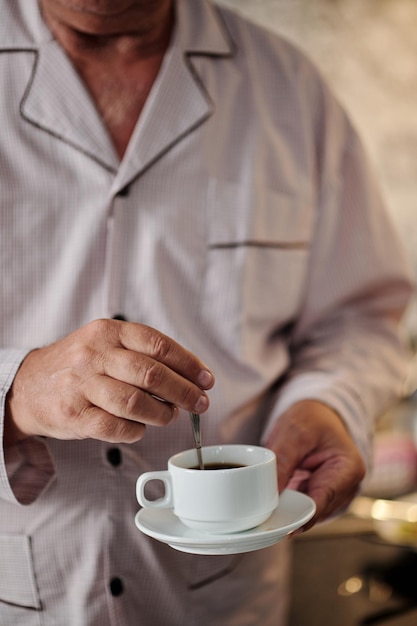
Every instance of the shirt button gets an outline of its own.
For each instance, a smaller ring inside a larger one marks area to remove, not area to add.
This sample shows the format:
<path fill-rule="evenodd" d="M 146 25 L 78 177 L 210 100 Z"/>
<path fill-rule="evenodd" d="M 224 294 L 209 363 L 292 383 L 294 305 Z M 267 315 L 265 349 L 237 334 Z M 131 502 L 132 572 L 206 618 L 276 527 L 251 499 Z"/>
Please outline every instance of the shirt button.
<path fill-rule="evenodd" d="M 111 594 L 115 597 L 119 596 L 123 593 L 124 589 L 123 583 L 121 579 L 119 577 L 115 577 L 110 580 L 110 584 L 109 585 Z"/>
<path fill-rule="evenodd" d="M 112 319 L 117 320 L 123 321 L 127 321 L 127 319 L 124 315 L 120 314 L 117 314 L 113 316 Z"/>
<path fill-rule="evenodd" d="M 107 459 L 109 463 L 113 466 L 117 467 L 118 466 L 122 463 L 122 454 L 120 449 L 118 448 L 109 448 L 107 452 Z"/>

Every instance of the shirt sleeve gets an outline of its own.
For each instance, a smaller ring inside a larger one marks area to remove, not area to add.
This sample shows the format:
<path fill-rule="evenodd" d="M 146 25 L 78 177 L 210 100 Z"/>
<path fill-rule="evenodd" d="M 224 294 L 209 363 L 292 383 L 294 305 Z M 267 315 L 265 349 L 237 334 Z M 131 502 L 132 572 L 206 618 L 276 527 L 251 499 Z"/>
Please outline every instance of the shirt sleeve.
<path fill-rule="evenodd" d="M 29 504 L 36 500 L 51 482 L 55 474 L 54 464 L 46 442 L 41 438 L 32 438 L 26 439 L 11 447 L 5 449 L 3 443 L 1 447 L 0 466 L 0 499 L 4 499 L 12 503 Z M 1 404 L 0 425 L 2 435 L 4 428 L 4 418 L 5 398 L 20 365 L 29 350 L 2 349 L 0 353 L 0 396 Z"/>
<path fill-rule="evenodd" d="M 291 363 L 265 434 L 284 411 L 297 402 L 306 399 L 315 399 L 333 408 L 344 420 L 365 460 L 369 458 L 374 420 L 402 395 L 407 368 L 407 351 L 400 322 L 413 290 L 411 270 L 402 245 L 382 201 L 367 158 L 355 132 L 345 118 L 345 131 L 332 134 L 330 126 L 322 143 L 323 149 L 319 211 L 312 247 L 304 301 L 292 335 L 290 350 Z"/>

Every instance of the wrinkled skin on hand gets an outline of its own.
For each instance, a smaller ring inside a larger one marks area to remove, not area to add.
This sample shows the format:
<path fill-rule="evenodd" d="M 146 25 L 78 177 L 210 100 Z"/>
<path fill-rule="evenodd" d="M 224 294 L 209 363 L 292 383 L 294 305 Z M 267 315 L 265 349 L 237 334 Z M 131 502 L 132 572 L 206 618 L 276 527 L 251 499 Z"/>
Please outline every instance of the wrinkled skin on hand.
<path fill-rule="evenodd" d="M 10 445 L 19 439 L 35 435 L 47 436 L 62 439 L 76 439 L 93 438 L 105 441 L 130 443 L 139 440 L 144 436 L 146 425 L 164 426 L 177 416 L 179 408 L 200 413 L 208 409 L 209 402 L 205 390 L 212 387 L 215 379 L 208 368 L 193 354 L 165 335 L 147 326 L 114 320 L 104 319 L 94 321 L 51 345 L 35 350 L 28 354 L 17 373 L 7 397 L 5 439 L 5 444 Z"/>
<path fill-rule="evenodd" d="M 317 401 L 305 400 L 294 405 L 281 416 L 267 440 L 266 446 L 273 449 L 277 456 L 279 485 L 280 492 L 286 487 L 295 488 L 307 494 L 315 501 L 317 509 L 314 518 L 302 529 L 304 530 L 344 509 L 356 495 L 360 484 L 365 474 L 365 463 L 340 416 L 329 407 Z"/>

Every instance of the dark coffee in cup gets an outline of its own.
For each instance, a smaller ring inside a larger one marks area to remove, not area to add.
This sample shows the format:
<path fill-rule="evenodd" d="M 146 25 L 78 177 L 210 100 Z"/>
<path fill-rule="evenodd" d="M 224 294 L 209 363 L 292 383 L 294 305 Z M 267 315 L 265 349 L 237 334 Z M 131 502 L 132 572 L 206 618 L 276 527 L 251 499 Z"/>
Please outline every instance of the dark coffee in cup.
<path fill-rule="evenodd" d="M 246 465 L 230 463 L 224 462 L 226 463 L 210 463 L 204 464 L 204 470 L 221 470 L 234 469 L 239 468 L 246 467 Z M 198 466 L 193 466 L 188 469 L 198 470 L 202 469 Z"/>

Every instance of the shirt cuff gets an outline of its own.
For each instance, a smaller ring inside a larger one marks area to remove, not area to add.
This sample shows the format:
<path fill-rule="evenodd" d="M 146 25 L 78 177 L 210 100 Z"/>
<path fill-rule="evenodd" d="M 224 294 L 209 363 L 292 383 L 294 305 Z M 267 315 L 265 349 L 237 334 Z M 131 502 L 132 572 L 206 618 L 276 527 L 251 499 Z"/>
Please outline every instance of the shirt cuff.
<path fill-rule="evenodd" d="M 55 475 L 55 467 L 46 442 L 41 438 L 33 437 L 21 441 L 12 446 L 5 449 L 1 438 L 0 449 L 0 497 L 12 503 L 29 504 L 36 500 L 47 487 Z M 11 386 L 17 371 L 26 355 L 31 351 L 27 349 L 1 349 L 0 357 L 0 433 L 3 433 L 3 426 L 5 407 L 5 398 Z"/>

